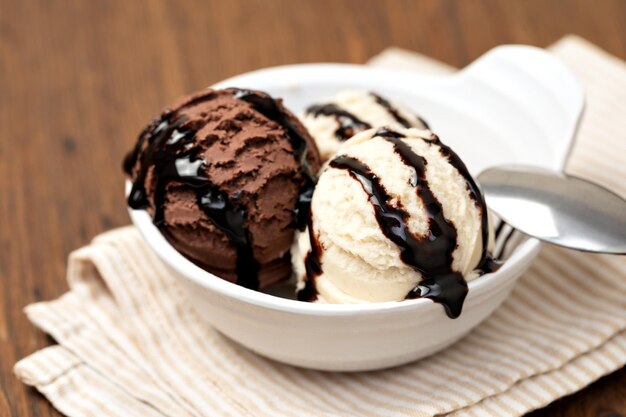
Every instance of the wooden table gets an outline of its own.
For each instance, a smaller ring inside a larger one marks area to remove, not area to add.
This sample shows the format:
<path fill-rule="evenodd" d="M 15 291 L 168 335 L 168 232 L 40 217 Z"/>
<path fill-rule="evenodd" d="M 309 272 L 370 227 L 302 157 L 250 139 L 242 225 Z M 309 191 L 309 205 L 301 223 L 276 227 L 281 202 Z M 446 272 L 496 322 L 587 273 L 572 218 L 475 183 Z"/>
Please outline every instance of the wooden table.
<path fill-rule="evenodd" d="M 121 160 L 143 125 L 165 105 L 180 95 L 238 73 L 267 66 L 303 62 L 335 61 L 360 63 L 390 45 L 412 49 L 461 67 L 500 43 L 527 43 L 545 47 L 567 33 L 577 33 L 626 60 L 626 2 L 620 1 L 423 1 L 221 1 L 8 1 L 0 0 L 0 283 L 0 416 L 59 416 L 41 395 L 17 382 L 11 370 L 15 361 L 53 341 L 29 324 L 21 309 L 28 303 L 56 298 L 66 290 L 65 269 L 67 253 L 85 244 L 99 232 L 129 223 L 122 194 Z M 626 368 L 538 412 L 534 416 L 626 416 Z"/>

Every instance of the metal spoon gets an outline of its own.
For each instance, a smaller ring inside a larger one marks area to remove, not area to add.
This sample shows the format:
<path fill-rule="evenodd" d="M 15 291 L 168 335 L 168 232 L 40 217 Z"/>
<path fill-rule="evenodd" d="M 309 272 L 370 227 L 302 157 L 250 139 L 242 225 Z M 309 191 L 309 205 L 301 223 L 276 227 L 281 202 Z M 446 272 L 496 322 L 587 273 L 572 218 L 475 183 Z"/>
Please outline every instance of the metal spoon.
<path fill-rule="evenodd" d="M 534 167 L 522 166 L 504 166 L 485 170 L 478 177 L 490 209 L 515 228 L 528 235 L 553 244 L 582 251 L 617 254 L 626 254 L 626 200 L 609 190 L 599 185 L 583 179 Z"/>

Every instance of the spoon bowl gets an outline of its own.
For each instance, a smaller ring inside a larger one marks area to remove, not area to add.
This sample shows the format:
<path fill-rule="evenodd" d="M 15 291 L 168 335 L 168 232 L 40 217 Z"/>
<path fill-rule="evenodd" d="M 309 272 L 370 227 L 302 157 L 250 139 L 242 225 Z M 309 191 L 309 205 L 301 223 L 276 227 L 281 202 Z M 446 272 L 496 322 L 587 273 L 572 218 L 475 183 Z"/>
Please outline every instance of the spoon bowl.
<path fill-rule="evenodd" d="M 487 169 L 478 176 L 489 208 L 514 228 L 528 235 L 549 243 L 581 251 L 616 254 L 626 254 L 626 201 L 618 195 L 599 185 L 580 178 L 536 167 L 514 165 Z"/>

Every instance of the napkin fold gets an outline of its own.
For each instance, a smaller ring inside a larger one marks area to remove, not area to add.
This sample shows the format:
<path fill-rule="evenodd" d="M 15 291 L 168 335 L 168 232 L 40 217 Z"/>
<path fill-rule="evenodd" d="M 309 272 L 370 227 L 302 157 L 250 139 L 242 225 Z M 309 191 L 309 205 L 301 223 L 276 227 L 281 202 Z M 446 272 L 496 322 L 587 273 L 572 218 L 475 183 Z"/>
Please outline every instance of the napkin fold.
<path fill-rule="evenodd" d="M 91 244 L 70 254 L 67 279 L 71 290 L 57 300 L 32 304 L 25 309 L 30 320 L 59 343 L 34 353 L 16 364 L 14 371 L 23 382 L 37 388 L 61 412 L 72 417 L 93 416 L 323 416 L 518 416 L 577 390 L 626 364 L 626 259 L 622 257 L 576 253 L 547 246 L 501 308 L 460 342 L 431 358 L 397 368 L 374 372 L 342 374 L 303 370 L 267 360 L 235 344 L 202 323 L 185 300 L 181 289 L 131 226 L 97 236 Z M 567 172 L 589 178 L 626 196 L 626 124 L 626 64 L 578 37 L 568 36 L 549 49 L 575 72 L 587 89 L 587 109 Z M 454 69 L 417 54 L 393 48 L 373 58 L 369 64 L 434 73 L 447 73 Z"/>

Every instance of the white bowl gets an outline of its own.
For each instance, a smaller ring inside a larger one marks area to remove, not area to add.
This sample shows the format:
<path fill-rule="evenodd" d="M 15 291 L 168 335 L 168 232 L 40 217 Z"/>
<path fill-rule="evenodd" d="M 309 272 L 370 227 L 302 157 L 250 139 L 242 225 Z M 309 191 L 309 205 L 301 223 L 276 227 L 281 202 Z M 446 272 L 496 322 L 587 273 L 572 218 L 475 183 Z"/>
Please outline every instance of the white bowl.
<path fill-rule="evenodd" d="M 490 166 L 509 163 L 522 163 L 562 170 L 584 106 L 584 95 L 579 84 L 569 70 L 543 50 L 525 46 L 503 46 L 494 49 L 463 70 L 452 76 L 428 77 L 413 73 L 350 65 L 328 64 L 299 65 L 271 68 L 240 75 L 216 84 L 216 88 L 233 86 L 263 90 L 282 99 L 292 111 L 299 112 L 307 105 L 346 89 L 369 89 L 404 103 L 418 111 L 428 121 L 435 132 L 460 155 L 474 174 Z M 297 366 L 323 370 L 344 371 L 373 370 L 402 364 L 427 356 L 457 341 L 493 312 L 508 296 L 516 281 L 539 252 L 540 242 L 530 238 L 519 245 L 501 269 L 471 282 L 461 317 L 449 320 L 441 306 L 427 299 L 359 305 L 319 305 L 282 298 L 244 288 L 223 280 L 196 266 L 173 248 L 154 225 L 146 211 L 131 211 L 131 218 L 149 245 L 170 269 L 188 293 L 190 301 L 202 319 L 233 340 L 266 357 Z"/>

